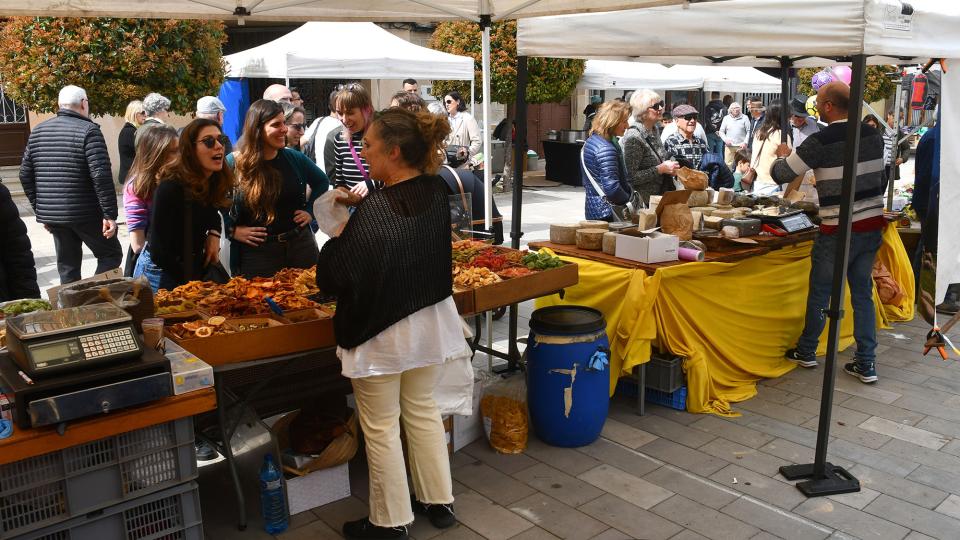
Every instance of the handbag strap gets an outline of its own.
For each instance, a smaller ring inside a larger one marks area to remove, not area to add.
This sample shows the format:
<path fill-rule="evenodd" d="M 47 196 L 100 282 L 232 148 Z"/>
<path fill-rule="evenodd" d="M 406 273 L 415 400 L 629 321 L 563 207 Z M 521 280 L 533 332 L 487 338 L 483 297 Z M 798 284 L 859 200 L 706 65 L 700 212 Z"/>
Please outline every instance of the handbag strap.
<path fill-rule="evenodd" d="M 760 157 L 762 156 L 762 152 L 766 141 L 768 139 L 764 139 L 761 144 L 761 146 L 757 154 L 757 156 L 752 165 L 751 163 L 751 167 L 755 168 L 759 163 Z"/>
<path fill-rule="evenodd" d="M 582 167 L 587 176 L 587 177 L 598 196 L 613 210 L 613 205 L 607 198 L 605 192 L 601 188 L 590 172 L 585 163 L 585 151 L 586 147 L 585 146 L 581 148 L 580 157 Z"/>
<path fill-rule="evenodd" d="M 455 169 L 445 164 L 444 167 L 450 171 L 453 175 L 457 183 L 461 197 L 464 209 L 465 211 L 468 207 L 468 204 L 463 184 L 458 174 Z"/>
<path fill-rule="evenodd" d="M 347 140 L 349 149 L 353 159 L 363 178 L 368 190 L 373 191 L 375 187 L 353 143 L 351 134 Z"/>

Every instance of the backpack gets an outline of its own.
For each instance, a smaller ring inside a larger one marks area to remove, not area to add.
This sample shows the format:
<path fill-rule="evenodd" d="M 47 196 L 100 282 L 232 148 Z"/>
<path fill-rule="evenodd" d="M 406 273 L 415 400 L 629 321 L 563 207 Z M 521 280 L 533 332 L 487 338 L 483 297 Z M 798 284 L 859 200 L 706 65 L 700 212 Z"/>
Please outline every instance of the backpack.
<path fill-rule="evenodd" d="M 716 102 L 712 102 L 707 105 L 705 112 L 706 116 L 705 120 L 706 124 L 705 129 L 707 133 L 714 133 L 719 130 L 726 112 L 726 108 Z"/>

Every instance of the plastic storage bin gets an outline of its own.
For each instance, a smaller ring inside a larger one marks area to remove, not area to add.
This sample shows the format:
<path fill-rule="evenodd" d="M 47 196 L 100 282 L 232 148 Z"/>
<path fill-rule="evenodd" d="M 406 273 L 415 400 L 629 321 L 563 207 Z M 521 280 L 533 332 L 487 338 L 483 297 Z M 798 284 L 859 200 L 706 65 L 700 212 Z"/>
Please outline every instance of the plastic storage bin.
<path fill-rule="evenodd" d="M 197 477 L 192 417 L 155 425 L 12 463 L 0 466 L 0 539 L 10 539 L 27 532 L 186 482 Z"/>
<path fill-rule="evenodd" d="M 200 500 L 196 482 L 188 482 L 166 490 L 123 503 L 51 526 L 30 534 L 28 538 L 38 540 L 125 540 L 156 539 L 203 540 Z"/>
<path fill-rule="evenodd" d="M 687 387 L 683 386 L 673 392 L 664 392 L 653 389 L 647 389 L 645 396 L 646 401 L 674 409 L 683 411 L 686 410 Z"/>
<path fill-rule="evenodd" d="M 683 358 L 667 353 L 655 353 L 651 355 L 650 361 L 646 364 L 646 375 L 645 384 L 648 391 L 652 389 L 667 393 L 671 393 L 682 387 L 686 383 L 682 369 Z"/>

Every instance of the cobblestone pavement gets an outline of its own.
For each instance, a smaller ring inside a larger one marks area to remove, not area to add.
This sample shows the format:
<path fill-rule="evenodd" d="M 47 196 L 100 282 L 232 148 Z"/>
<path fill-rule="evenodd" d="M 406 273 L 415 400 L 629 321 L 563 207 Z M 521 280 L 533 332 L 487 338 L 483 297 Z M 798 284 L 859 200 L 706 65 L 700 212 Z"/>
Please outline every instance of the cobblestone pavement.
<path fill-rule="evenodd" d="M 777 472 L 780 465 L 813 461 L 823 371 L 797 369 L 778 379 L 762 381 L 757 397 L 734 406 L 743 415 L 733 418 L 691 414 L 650 405 L 645 416 L 637 416 L 632 399 L 615 397 L 601 438 L 585 448 L 567 449 L 547 446 L 532 436 L 526 453 L 515 456 L 498 455 L 481 439 L 451 457 L 459 525 L 440 532 L 421 519 L 414 523 L 410 535 L 417 539 L 550 539 L 554 538 L 718 540 L 782 538 L 941 539 L 960 539 L 960 368 L 956 359 L 942 361 L 919 352 L 928 326 L 919 320 L 879 331 L 878 384 L 868 386 L 842 373 L 838 374 L 828 459 L 849 469 L 862 482 L 860 493 L 808 500 Z M 287 540 L 338 538 L 342 522 L 366 515 L 366 479 L 362 459 L 352 465 L 353 497 L 292 517 L 290 531 L 276 538 Z M 577 220 L 582 214 L 582 192 L 579 188 L 557 187 L 524 191 L 524 241 L 547 237 L 549 222 Z M 28 217 L 43 287 L 56 283 L 52 239 Z M 208 539 L 271 538 L 254 525 L 241 534 L 227 524 L 207 523 Z M 502 347 L 507 336 L 506 318 L 493 324 L 493 340 Z M 526 333 L 532 302 L 520 305 L 520 333 Z M 509 217 L 509 194 L 497 195 L 501 211 Z M 92 261 L 86 260 L 85 275 L 92 272 Z M 476 364 L 486 366 L 486 358 L 477 355 Z M 840 362 L 850 360 L 850 351 L 841 354 Z"/>

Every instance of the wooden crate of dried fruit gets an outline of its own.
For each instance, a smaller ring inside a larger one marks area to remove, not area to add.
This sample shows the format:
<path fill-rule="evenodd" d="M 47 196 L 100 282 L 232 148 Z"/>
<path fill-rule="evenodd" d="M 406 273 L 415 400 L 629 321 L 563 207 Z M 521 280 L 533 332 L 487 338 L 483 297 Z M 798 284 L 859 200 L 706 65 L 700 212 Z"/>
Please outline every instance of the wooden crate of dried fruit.
<path fill-rule="evenodd" d="M 283 317 L 270 314 L 227 316 L 215 315 L 199 310 L 161 315 L 166 321 L 165 334 L 182 347 L 213 366 L 242 362 L 336 346 L 332 321 L 333 311 L 323 306 L 318 306 L 305 309 L 286 311 Z"/>
<path fill-rule="evenodd" d="M 474 314 L 553 293 L 578 283 L 578 268 L 576 264 L 567 262 L 545 253 L 527 252 L 496 246 L 490 246 L 476 241 L 468 240 L 453 243 L 453 254 L 454 300 L 461 315 Z"/>

